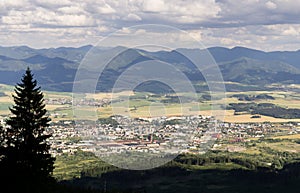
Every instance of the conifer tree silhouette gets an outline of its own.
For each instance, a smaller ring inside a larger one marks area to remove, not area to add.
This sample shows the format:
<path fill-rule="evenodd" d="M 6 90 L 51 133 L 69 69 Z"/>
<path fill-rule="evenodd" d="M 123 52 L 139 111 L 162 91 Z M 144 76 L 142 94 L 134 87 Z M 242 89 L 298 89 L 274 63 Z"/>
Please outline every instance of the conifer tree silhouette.
<path fill-rule="evenodd" d="M 15 189 L 20 188 L 24 193 L 27 190 L 33 192 L 36 190 L 43 191 L 47 183 L 53 180 L 51 176 L 53 171 L 55 158 L 53 158 L 49 152 L 50 146 L 47 142 L 47 140 L 51 135 L 47 134 L 46 130 L 49 125 L 50 119 L 46 114 L 47 113 L 44 102 L 44 96 L 40 89 L 37 85 L 37 81 L 33 77 L 31 71 L 28 67 L 20 82 L 16 85 L 14 90 L 15 94 L 13 96 L 14 104 L 10 109 L 12 115 L 6 120 L 7 127 L 1 129 L 0 136 L 1 147 L 0 151 L 1 155 L 1 169 L 3 181 L 12 180 L 11 183 L 16 185 Z"/>

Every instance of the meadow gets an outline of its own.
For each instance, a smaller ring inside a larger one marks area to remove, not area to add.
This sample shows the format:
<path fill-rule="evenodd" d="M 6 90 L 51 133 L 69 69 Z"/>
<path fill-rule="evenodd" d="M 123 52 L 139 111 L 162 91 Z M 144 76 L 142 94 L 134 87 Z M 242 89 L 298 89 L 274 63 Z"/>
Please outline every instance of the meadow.
<path fill-rule="evenodd" d="M 95 119 L 108 117 L 115 114 L 127 115 L 133 117 L 175 116 L 188 115 L 203 115 L 205 116 L 212 115 L 227 122 L 237 122 L 241 123 L 254 122 L 300 122 L 300 119 L 289 119 L 277 118 L 269 116 L 260 115 L 254 119 L 252 114 L 245 112 L 238 114 L 234 113 L 234 110 L 225 110 L 225 108 L 228 104 L 235 103 L 247 103 L 251 102 L 260 103 L 270 103 L 285 108 L 300 109 L 300 93 L 289 91 L 255 91 L 233 92 L 226 92 L 226 96 L 224 99 L 222 93 L 212 95 L 216 99 L 213 101 L 209 101 L 209 92 L 198 93 L 197 98 L 200 100 L 196 101 L 189 93 L 165 94 L 157 94 L 142 92 L 123 91 L 118 93 L 88 93 L 84 94 L 83 99 L 105 100 L 112 100 L 111 105 L 97 106 L 82 106 L 74 108 L 71 104 L 47 104 L 46 107 L 53 121 L 64 120 L 70 120 L 77 118 Z M 9 114 L 8 108 L 12 105 L 12 100 L 13 86 L 5 85 L 0 85 L 0 92 L 5 95 L 0 95 L 0 115 L 5 116 Z M 64 99 L 72 101 L 72 93 L 68 92 L 58 92 L 44 91 L 45 99 Z M 265 99 L 261 99 L 253 101 L 241 101 L 234 97 L 233 96 L 237 94 L 241 94 L 249 96 L 253 96 L 263 94 L 273 97 L 275 100 Z M 181 97 L 187 101 L 182 102 L 178 101 L 178 97 Z"/>

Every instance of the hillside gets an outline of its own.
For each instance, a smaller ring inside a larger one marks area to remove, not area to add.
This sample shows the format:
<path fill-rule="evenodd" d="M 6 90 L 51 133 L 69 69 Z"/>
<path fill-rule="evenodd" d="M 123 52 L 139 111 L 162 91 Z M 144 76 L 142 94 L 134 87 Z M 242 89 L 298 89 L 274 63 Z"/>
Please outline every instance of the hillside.
<path fill-rule="evenodd" d="M 93 46 L 85 46 L 77 48 L 64 47 L 44 49 L 35 49 L 24 46 L 18 47 L 0 47 L 0 83 L 11 84 L 15 84 L 27 66 L 30 66 L 43 88 L 47 90 L 62 91 L 71 91 L 77 68 L 86 54 Z M 240 83 L 247 87 L 255 85 L 260 87 L 268 84 L 277 83 L 283 84 L 300 83 L 300 51 L 288 52 L 266 52 L 240 47 L 236 47 L 231 49 L 220 47 L 213 47 L 208 49 L 218 64 L 225 81 Z M 205 80 L 200 72 L 196 69 L 194 64 L 179 52 L 184 51 L 196 56 L 205 52 L 203 50 L 193 49 L 179 49 L 171 51 L 160 51 L 152 52 L 136 49 L 129 49 L 112 59 L 102 74 L 96 90 L 107 91 L 111 89 L 118 76 L 129 67 L 140 62 L 151 60 L 159 60 L 171 64 L 181 71 L 193 82 L 197 83 Z M 103 57 L 117 51 L 121 47 L 109 48 L 101 48 L 96 47 L 97 51 L 103 53 Z M 94 70 L 86 70 L 87 75 Z M 240 90 L 236 86 L 233 90 Z M 232 85 L 226 88 L 231 89 Z M 151 83 L 146 85 L 151 87 Z"/>

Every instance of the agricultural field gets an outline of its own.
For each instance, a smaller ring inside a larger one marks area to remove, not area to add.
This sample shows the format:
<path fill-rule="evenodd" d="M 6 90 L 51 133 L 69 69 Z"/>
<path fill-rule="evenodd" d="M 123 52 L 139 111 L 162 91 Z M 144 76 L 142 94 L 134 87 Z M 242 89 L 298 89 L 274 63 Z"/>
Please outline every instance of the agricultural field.
<path fill-rule="evenodd" d="M 118 93 L 87 93 L 81 98 L 88 100 L 111 100 L 111 103 L 103 106 L 83 105 L 74 109 L 72 105 L 72 93 L 64 92 L 53 92 L 45 91 L 45 100 L 63 100 L 68 102 L 54 104 L 48 103 L 46 107 L 53 121 L 78 119 L 83 118 L 94 120 L 95 119 L 108 117 L 114 114 L 118 114 L 127 115 L 133 117 L 170 116 L 191 115 L 212 115 L 227 122 L 238 122 L 243 123 L 252 122 L 300 122 L 300 118 L 281 118 L 257 114 L 254 119 L 252 114 L 248 112 L 237 113 L 232 109 L 225 108 L 228 104 L 253 103 L 261 104 L 266 103 L 272 104 L 285 109 L 300 109 L 300 93 L 289 91 L 256 91 L 234 92 L 227 92 L 225 98 L 221 95 L 215 94 L 213 97 L 217 99 L 210 102 L 210 96 L 208 92 L 198 94 L 199 101 L 192 101 L 193 97 L 186 93 L 180 93 L 177 95 L 172 94 L 168 95 L 147 93 L 146 92 L 136 93 L 129 91 L 125 91 Z M 0 85 L 0 110 L 0 117 L 9 114 L 8 108 L 12 105 L 12 97 L 13 87 L 6 85 Z M 238 99 L 235 95 L 255 96 L 266 95 L 274 99 L 254 99 L 250 101 Z M 178 100 L 178 96 L 187 100 L 181 104 Z M 300 85 L 293 85 L 296 87 Z"/>

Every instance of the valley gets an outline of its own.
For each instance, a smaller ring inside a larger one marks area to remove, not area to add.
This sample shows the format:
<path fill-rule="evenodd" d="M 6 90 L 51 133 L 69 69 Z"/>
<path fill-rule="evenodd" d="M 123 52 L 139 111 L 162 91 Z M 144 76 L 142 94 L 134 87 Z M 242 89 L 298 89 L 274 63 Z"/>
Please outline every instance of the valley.
<path fill-rule="evenodd" d="M 225 85 L 226 93 L 210 92 L 203 78 L 186 59 L 174 51 L 148 52 L 144 50 L 130 49 L 113 60 L 98 82 L 95 93 L 81 93 L 75 102 L 73 97 L 78 95 L 72 92 L 73 81 L 78 65 L 91 46 L 76 48 L 61 48 L 49 50 L 32 49 L 27 47 L 0 48 L 1 61 L 0 78 L 0 120 L 3 126 L 9 112 L 8 108 L 13 104 L 12 94 L 17 75 L 22 73 L 26 64 L 31 67 L 40 83 L 45 97 L 46 108 L 52 121 L 48 131 L 53 135 L 50 139 L 51 153 L 56 159 L 53 175 L 60 183 L 75 184 L 84 187 L 91 183 L 90 187 L 102 190 L 106 187 L 103 180 L 115 187 L 123 183 L 117 177 L 124 175 L 135 180 L 123 186 L 124 191 L 138 188 L 142 190 L 153 189 L 151 183 L 163 183 L 156 180 L 157 176 L 165 175 L 164 182 L 169 184 L 168 190 L 173 187 L 180 188 L 175 182 L 179 180 L 184 188 L 198 179 L 210 178 L 207 183 L 199 185 L 205 190 L 216 192 L 220 189 L 230 192 L 227 186 L 242 188 L 243 182 L 235 184 L 232 180 L 224 181 L 226 176 L 242 175 L 245 171 L 254 176 L 256 171 L 266 176 L 269 172 L 280 175 L 282 180 L 289 168 L 298 163 L 300 158 L 300 94 L 298 52 L 265 52 L 238 47 L 230 49 L 220 48 L 209 48 L 223 74 L 224 82 L 216 82 Z M 181 69 L 190 80 L 197 92 L 196 94 L 182 92 L 174 93 L 170 88 L 156 82 L 141 84 L 132 91 L 124 90 L 117 92 L 112 92 L 113 85 L 117 78 L 129 64 L 133 65 L 141 61 L 153 60 L 160 59 Z M 152 157 L 159 155 L 177 142 L 180 151 L 170 150 L 173 159 L 162 160 L 160 167 L 149 171 L 150 177 L 144 183 L 138 180 L 144 174 L 133 171 L 128 173 L 119 167 L 138 166 L 136 160 L 142 161 L 144 168 Z M 136 157 L 128 158 L 122 162 L 122 155 L 128 156 L 127 152 L 137 152 Z M 171 140 L 175 136 L 187 136 L 193 136 L 189 140 L 178 138 Z M 211 179 L 217 176 L 225 182 L 219 183 Z M 104 141 L 94 138 L 95 135 L 106 136 Z M 176 179 L 164 173 L 164 171 L 178 175 Z M 178 128 L 189 128 L 190 134 Z M 180 175 L 188 175 L 189 178 L 181 179 Z M 135 181 L 140 183 L 140 187 L 135 187 Z M 103 52 L 118 48 L 106 48 Z M 210 129 L 213 122 L 215 130 Z M 157 184 L 163 189 L 163 184 Z M 113 156 L 108 160 L 107 155 Z M 101 183 L 97 182 L 101 177 Z"/>
<path fill-rule="evenodd" d="M 218 124 L 220 135 L 215 139 L 215 143 L 208 152 L 213 151 L 219 156 L 229 154 L 229 157 L 242 157 L 250 160 L 257 155 L 263 155 L 262 162 L 258 164 L 265 167 L 270 167 L 277 158 L 276 157 L 279 153 L 288 152 L 288 156 L 295 156 L 296 158 L 288 158 L 279 165 L 277 163 L 276 168 L 281 168 L 285 162 L 287 163 L 292 162 L 300 155 L 300 150 L 298 142 L 300 130 L 299 119 L 291 119 L 279 118 L 257 114 L 254 115 L 246 111 L 237 113 L 232 109 L 227 110 L 228 104 L 270 104 L 289 109 L 300 109 L 299 104 L 300 94 L 292 90 L 282 90 L 276 92 L 272 91 L 256 91 L 234 92 L 226 92 L 226 98 L 220 98 L 213 102 L 217 104 L 218 109 L 212 109 L 212 102 L 207 92 L 202 93 L 198 93 L 199 101 L 199 107 L 189 108 L 194 103 L 179 104 L 172 94 L 157 94 L 145 92 L 132 92 L 126 91 L 118 93 L 105 93 L 85 94 L 86 101 L 79 108 L 86 121 L 104 120 L 113 115 L 112 106 L 112 100 L 114 104 L 124 106 L 124 96 L 130 96 L 129 107 L 121 109 L 120 114 L 125 114 L 129 112 L 133 118 L 142 118 L 146 119 L 151 116 L 149 110 L 159 114 L 155 108 L 149 109 L 149 104 L 154 101 L 158 101 L 164 105 L 166 117 L 180 116 L 182 107 L 186 107 L 185 114 L 207 116 L 211 116 L 220 121 Z M 83 138 L 81 134 L 72 129 L 76 123 L 80 125 L 80 116 L 76 117 L 73 116 L 72 93 L 68 92 L 62 92 L 44 91 L 45 97 L 46 107 L 52 120 L 52 131 L 55 135 L 52 139 L 52 143 L 56 144 L 52 150 L 53 154 L 57 156 L 56 167 L 54 174 L 58 179 L 69 179 L 75 177 L 80 177 L 81 170 L 88 170 L 94 167 L 99 168 L 103 168 L 103 172 L 113 171 L 118 169 L 92 156 L 81 158 L 74 158 L 78 161 L 73 162 L 72 156 L 77 156 L 76 152 L 89 151 L 85 145 L 81 146 Z M 12 103 L 12 95 L 13 87 L 8 85 L 1 85 L 0 93 L 3 93 L 0 99 L 1 104 L 0 113 L 3 122 L 8 113 L 8 108 Z M 244 168 L 244 166 L 230 161 L 228 164 L 218 164 L 216 165 L 212 163 L 198 166 L 190 166 L 184 165 L 184 167 L 192 167 L 195 169 L 203 169 L 224 167 L 228 169 L 239 168 Z M 199 141 L 191 143 L 189 147 L 189 152 L 196 156 L 200 150 Z M 57 141 L 60 141 L 61 145 L 57 145 Z M 265 162 L 267 158 L 271 162 Z M 293 86 L 297 88 L 298 84 Z M 180 95 L 186 95 L 184 92 Z"/>

